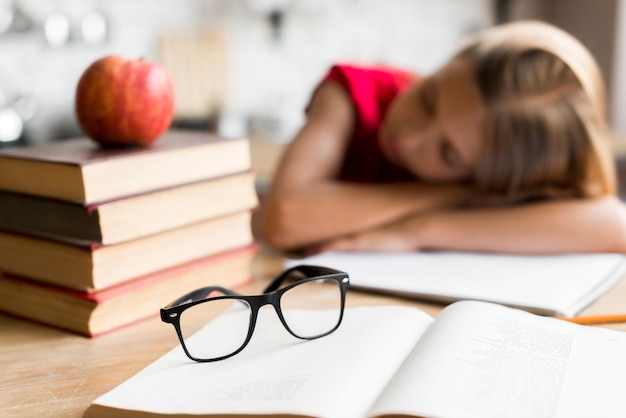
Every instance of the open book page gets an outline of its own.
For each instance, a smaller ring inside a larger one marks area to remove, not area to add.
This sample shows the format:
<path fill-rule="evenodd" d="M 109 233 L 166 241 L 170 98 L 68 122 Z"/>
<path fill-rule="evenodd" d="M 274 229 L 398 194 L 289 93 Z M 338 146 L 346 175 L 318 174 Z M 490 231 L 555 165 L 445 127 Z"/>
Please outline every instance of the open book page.
<path fill-rule="evenodd" d="M 390 384 L 373 410 L 374 414 L 401 413 L 430 417 L 490 418 L 551 418 L 626 417 L 626 334 L 606 329 L 586 327 L 551 318 L 547 318 L 489 303 L 466 301 L 453 304 L 442 311 L 434 325 L 426 332 L 413 353 Z"/>
<path fill-rule="evenodd" d="M 299 340 L 288 334 L 271 308 L 261 309 L 254 334 L 248 346 L 234 357 L 213 363 L 195 363 L 187 358 L 179 346 L 118 387 L 96 400 L 94 404 L 125 410 L 135 410 L 166 414 L 250 414 L 255 415 L 290 414 L 315 417 L 362 418 L 374 402 L 433 320 L 425 313 L 413 308 L 397 306 L 378 306 L 346 309 L 341 327 L 331 335 L 310 341 Z M 239 322 L 241 311 L 234 310 L 221 315 L 192 337 L 202 339 L 211 332 L 228 337 L 229 333 Z"/>
<path fill-rule="evenodd" d="M 544 255 L 540 256 L 468 253 L 454 252 L 371 253 L 351 252 L 328 252 L 301 259 L 287 261 L 287 266 L 302 264 L 315 264 L 335 268 L 349 273 L 352 287 L 396 293 L 421 298 L 447 302 L 466 299 L 484 300 L 522 308 L 541 314 L 557 314 L 565 316 L 573 316 L 613 286 L 626 273 L 626 258 L 621 254 Z"/>

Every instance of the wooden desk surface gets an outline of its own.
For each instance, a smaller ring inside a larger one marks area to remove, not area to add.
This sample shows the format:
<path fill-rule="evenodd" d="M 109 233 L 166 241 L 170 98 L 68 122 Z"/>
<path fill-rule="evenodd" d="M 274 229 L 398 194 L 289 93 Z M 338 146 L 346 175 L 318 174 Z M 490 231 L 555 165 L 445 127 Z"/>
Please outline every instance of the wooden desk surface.
<path fill-rule="evenodd" d="M 176 346 L 178 342 L 171 326 L 163 323 L 156 316 L 140 323 L 95 339 L 90 339 L 17 319 L 0 314 L 0 417 L 80 417 L 93 400 L 121 383 Z M 253 167 L 264 183 L 272 176 L 277 161 L 284 148 L 284 144 L 258 140 L 252 142 Z M 443 306 L 353 291 L 349 291 L 347 305 L 405 304 L 417 307 L 436 317 Z M 582 314 L 594 315 L 601 314 L 621 313 L 626 311 L 626 277 L 611 291 L 585 310 Z M 253 269 L 258 281 L 240 291 L 251 294 L 260 291 L 271 278 L 281 270 L 281 259 L 271 254 L 263 253 L 257 257 Z M 613 324 L 606 327 L 626 331 L 626 324 Z M 626 145 L 621 144 L 621 155 L 626 155 Z"/>
<path fill-rule="evenodd" d="M 95 339 L 90 339 L 0 314 L 0 368 L 2 375 L 0 382 L 0 417 L 80 417 L 92 400 L 118 385 L 177 345 L 178 341 L 172 328 L 155 317 L 129 327 Z M 443 306 L 353 291 L 349 291 L 347 306 L 385 304 L 404 304 L 419 307 L 435 317 Z M 257 293 L 281 268 L 282 258 L 266 252 L 258 255 L 252 268 L 258 280 L 245 289 L 241 289 L 242 293 Z M 584 314 L 605 314 L 626 311 L 626 278 L 609 293 L 585 310 Z M 614 324 L 611 328 L 626 331 L 626 324 Z"/>

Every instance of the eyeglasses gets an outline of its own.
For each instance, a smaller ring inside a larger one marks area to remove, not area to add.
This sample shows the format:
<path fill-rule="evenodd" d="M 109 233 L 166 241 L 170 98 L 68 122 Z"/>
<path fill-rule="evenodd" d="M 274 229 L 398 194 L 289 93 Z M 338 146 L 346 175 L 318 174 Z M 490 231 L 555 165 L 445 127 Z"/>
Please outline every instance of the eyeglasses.
<path fill-rule="evenodd" d="M 325 336 L 335 331 L 342 322 L 346 291 L 349 286 L 349 277 L 347 273 L 321 266 L 300 265 L 287 270 L 273 280 L 261 295 L 245 296 L 220 286 L 210 286 L 195 290 L 174 301 L 160 311 L 162 321 L 173 325 L 186 355 L 192 360 L 200 362 L 216 361 L 232 357 L 244 349 L 252 337 L 260 307 L 269 304 L 273 306 L 281 322 L 290 334 L 299 339 L 310 340 Z M 212 318 L 220 312 L 230 316 L 228 329 L 220 331 L 201 340 L 190 337 L 198 323 L 204 318 Z M 298 279 L 295 283 L 281 287 L 288 279 Z"/>

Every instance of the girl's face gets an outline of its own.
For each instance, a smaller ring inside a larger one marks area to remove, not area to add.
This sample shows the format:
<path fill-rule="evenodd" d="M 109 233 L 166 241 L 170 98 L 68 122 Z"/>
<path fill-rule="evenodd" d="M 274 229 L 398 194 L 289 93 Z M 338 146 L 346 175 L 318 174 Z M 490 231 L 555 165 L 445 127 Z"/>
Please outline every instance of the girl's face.
<path fill-rule="evenodd" d="M 456 58 L 434 74 L 420 82 L 414 84 L 394 101 L 388 110 L 379 133 L 379 140 L 386 158 L 392 162 L 405 168 L 421 180 L 433 182 L 451 182 L 468 180 L 481 152 L 483 133 L 483 126 L 486 115 L 486 109 L 481 99 L 479 91 L 473 78 L 469 64 Z"/>

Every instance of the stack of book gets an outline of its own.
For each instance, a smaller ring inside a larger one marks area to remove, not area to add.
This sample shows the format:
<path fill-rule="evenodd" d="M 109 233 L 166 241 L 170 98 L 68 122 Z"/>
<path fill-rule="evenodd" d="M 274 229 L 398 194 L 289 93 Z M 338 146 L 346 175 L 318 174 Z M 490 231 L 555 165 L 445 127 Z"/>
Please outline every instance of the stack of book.
<path fill-rule="evenodd" d="M 250 281 L 250 264 L 257 249 L 251 232 L 251 213 L 258 204 L 251 164 L 248 139 L 223 139 L 207 133 L 169 131 L 150 148 L 103 149 L 87 138 L 78 139 L 0 151 L 0 310 L 10 314 L 73 331 L 88 336 L 95 336 L 157 314 L 159 308 L 186 292 L 208 285 L 234 287 Z"/>

